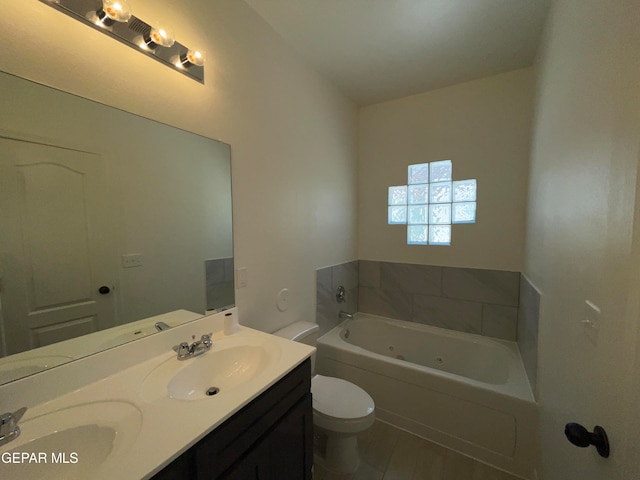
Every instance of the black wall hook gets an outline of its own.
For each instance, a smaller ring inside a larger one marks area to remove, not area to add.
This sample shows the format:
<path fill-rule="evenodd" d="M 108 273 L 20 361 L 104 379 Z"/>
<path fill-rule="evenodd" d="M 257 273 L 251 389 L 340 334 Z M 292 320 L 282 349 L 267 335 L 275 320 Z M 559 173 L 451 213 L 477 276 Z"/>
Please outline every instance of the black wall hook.
<path fill-rule="evenodd" d="M 568 423 L 565 427 L 565 434 L 568 440 L 573 444 L 579 447 L 587 447 L 591 445 L 595 446 L 598 452 L 601 456 L 606 458 L 609 457 L 610 451 L 608 439 L 604 428 L 596 425 L 593 432 L 589 432 L 585 427 L 577 423 Z"/>

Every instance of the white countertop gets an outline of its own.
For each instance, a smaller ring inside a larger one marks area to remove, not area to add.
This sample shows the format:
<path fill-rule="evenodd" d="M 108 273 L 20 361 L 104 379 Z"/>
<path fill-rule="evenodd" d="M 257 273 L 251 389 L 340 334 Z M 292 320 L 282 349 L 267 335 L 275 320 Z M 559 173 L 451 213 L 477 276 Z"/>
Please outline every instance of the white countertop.
<path fill-rule="evenodd" d="M 0 387 L 0 412 L 14 411 L 26 404 L 29 408 L 21 421 L 22 434 L 18 439 L 0 447 L 0 452 L 20 451 L 20 445 L 34 435 L 42 435 L 43 418 L 51 432 L 81 425 L 109 426 L 120 431 L 113 442 L 114 447 L 109 457 L 98 467 L 91 466 L 91 478 L 102 479 L 136 480 L 149 478 L 279 380 L 314 352 L 315 348 L 241 326 L 232 335 L 224 335 L 222 327 L 223 312 L 190 323 L 32 376 Z M 162 364 L 181 369 L 218 349 L 243 344 L 268 344 L 272 354 L 266 366 L 249 381 L 220 392 L 216 395 L 195 400 L 176 400 L 167 395 L 143 394 L 144 380 Z M 213 331 L 213 349 L 199 357 L 179 362 L 170 347 L 181 341 L 191 341 L 191 335 L 199 335 Z M 16 472 L 29 479 L 28 464 L 8 464 L 0 461 L 0 478 L 10 478 Z M 71 474 L 85 469 L 88 460 L 79 455 L 77 465 L 66 466 Z M 117 414 L 118 406 L 126 408 L 118 426 Z M 72 418 L 63 419 L 64 411 L 74 411 Z M 128 366 L 123 359 L 128 357 L 133 363 Z M 145 359 L 141 354 L 141 350 L 148 352 Z M 86 405 L 72 410 L 64 409 Z"/>
<path fill-rule="evenodd" d="M 32 374 L 111 348 L 115 347 L 133 340 L 138 340 L 148 335 L 157 333 L 155 322 L 164 322 L 173 327 L 201 318 L 202 314 L 182 309 L 154 316 L 74 338 L 0 358 L 0 384 L 4 384 L 27 375 Z"/>

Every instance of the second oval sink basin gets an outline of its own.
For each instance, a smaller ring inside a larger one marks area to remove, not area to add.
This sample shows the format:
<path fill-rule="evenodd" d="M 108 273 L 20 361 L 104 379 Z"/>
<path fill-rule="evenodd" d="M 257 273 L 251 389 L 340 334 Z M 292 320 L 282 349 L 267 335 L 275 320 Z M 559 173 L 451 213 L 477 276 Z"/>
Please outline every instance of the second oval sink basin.
<path fill-rule="evenodd" d="M 12 461 L 0 463 L 0 478 L 17 478 L 81 480 L 93 477 L 100 466 L 113 456 L 127 449 L 136 438 L 141 426 L 142 416 L 137 407 L 125 401 L 103 401 L 78 405 L 52 412 L 19 422 L 21 433 L 16 439 L 0 447 L 3 457 Z"/>
<path fill-rule="evenodd" d="M 222 395 L 236 388 L 249 382 L 258 376 L 274 361 L 279 357 L 280 351 L 277 346 L 266 342 L 230 345 L 226 345 L 222 341 L 214 344 L 211 350 L 197 357 L 181 361 L 174 357 L 166 361 L 151 372 L 142 385 L 142 397 L 149 402 L 162 397 L 167 397 L 179 400 L 198 400 Z"/>

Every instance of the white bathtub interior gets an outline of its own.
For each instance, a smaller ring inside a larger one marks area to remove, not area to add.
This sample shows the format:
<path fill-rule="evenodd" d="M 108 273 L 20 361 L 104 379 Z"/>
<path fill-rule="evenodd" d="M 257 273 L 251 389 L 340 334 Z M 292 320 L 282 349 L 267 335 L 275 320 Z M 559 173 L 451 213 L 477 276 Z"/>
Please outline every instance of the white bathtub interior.
<path fill-rule="evenodd" d="M 321 337 L 318 342 L 317 373 L 345 378 L 366 390 L 374 399 L 378 418 L 439 444 L 524 478 L 531 478 L 536 453 L 535 438 L 536 406 L 516 343 L 359 313 Z"/>

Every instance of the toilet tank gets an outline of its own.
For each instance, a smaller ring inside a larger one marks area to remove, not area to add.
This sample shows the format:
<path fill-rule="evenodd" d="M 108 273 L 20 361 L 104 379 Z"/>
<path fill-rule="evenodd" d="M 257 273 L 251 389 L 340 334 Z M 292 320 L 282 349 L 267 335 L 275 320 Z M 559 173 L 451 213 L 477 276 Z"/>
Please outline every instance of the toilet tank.
<path fill-rule="evenodd" d="M 275 335 L 308 345 L 316 347 L 319 329 L 319 326 L 315 323 L 304 321 L 298 321 L 272 333 Z M 311 356 L 311 365 L 312 375 L 315 374 L 315 352 Z"/>

